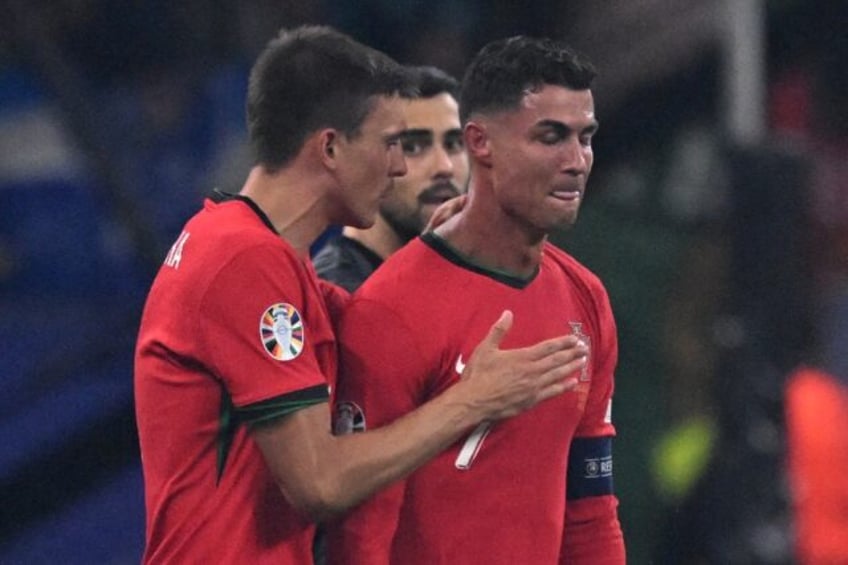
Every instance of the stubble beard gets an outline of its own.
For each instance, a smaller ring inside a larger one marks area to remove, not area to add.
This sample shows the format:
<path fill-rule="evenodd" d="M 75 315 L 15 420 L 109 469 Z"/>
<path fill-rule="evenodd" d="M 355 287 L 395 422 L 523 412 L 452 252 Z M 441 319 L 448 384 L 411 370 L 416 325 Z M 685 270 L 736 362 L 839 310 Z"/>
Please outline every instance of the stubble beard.
<path fill-rule="evenodd" d="M 378 213 L 405 244 L 421 234 L 425 225 L 421 217 L 421 210 L 420 206 L 414 210 L 403 213 L 382 205 Z"/>
<path fill-rule="evenodd" d="M 452 182 L 435 183 L 420 193 L 416 199 L 415 207 L 408 209 L 402 209 L 398 206 L 388 206 L 384 203 L 380 203 L 379 214 L 395 232 L 405 244 L 421 234 L 429 221 L 429 217 L 424 217 L 423 211 L 425 206 L 434 206 L 434 203 L 428 201 L 431 194 L 437 191 L 443 191 L 449 186 L 456 197 L 461 193 Z"/>

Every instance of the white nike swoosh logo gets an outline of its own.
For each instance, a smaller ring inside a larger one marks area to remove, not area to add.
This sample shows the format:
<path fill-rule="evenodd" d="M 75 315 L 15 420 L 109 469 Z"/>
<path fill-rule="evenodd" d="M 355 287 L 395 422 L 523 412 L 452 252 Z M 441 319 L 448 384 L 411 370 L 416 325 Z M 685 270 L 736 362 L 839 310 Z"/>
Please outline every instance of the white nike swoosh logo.
<path fill-rule="evenodd" d="M 455 369 L 457 373 L 461 376 L 466 366 L 464 362 L 463 364 L 462 357 L 461 353 L 460 355 L 457 359 L 455 365 Z"/>

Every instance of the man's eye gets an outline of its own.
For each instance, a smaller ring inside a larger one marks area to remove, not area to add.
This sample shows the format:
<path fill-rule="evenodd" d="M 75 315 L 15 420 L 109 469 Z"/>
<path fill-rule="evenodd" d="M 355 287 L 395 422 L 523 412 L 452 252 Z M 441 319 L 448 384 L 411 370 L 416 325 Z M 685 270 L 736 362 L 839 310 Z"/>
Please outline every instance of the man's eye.
<path fill-rule="evenodd" d="M 425 145 L 419 141 L 415 140 L 405 140 L 401 142 L 403 151 L 405 155 L 416 155 L 421 153 L 425 150 Z"/>
<path fill-rule="evenodd" d="M 464 151 L 464 142 L 462 138 L 456 138 L 458 139 L 446 140 L 444 144 L 445 150 L 449 153 L 458 153 Z"/>
<path fill-rule="evenodd" d="M 540 137 L 540 141 L 545 144 L 550 145 L 554 145 L 562 141 L 563 136 L 556 132 L 552 132 L 543 133 Z"/>

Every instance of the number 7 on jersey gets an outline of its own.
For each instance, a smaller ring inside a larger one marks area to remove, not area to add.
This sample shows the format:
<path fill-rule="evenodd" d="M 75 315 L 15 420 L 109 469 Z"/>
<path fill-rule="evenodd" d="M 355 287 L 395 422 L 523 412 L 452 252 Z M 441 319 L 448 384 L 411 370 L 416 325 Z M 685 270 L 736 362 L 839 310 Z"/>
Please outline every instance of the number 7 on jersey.
<path fill-rule="evenodd" d="M 464 471 L 470 468 L 492 426 L 492 422 L 484 421 L 475 428 L 464 443 L 455 461 L 456 468 Z"/>

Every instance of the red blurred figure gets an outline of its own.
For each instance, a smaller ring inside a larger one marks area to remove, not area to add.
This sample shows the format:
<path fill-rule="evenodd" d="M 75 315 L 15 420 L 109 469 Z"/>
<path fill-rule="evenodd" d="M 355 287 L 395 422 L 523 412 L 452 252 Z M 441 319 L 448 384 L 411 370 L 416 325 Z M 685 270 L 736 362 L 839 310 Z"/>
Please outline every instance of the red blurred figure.
<path fill-rule="evenodd" d="M 797 559 L 801 565 L 837 565 L 848 564 L 848 476 L 844 471 L 848 466 L 848 387 L 832 375 L 814 368 L 801 367 L 790 377 L 786 390 L 786 416 L 789 475 L 794 509 Z"/>

